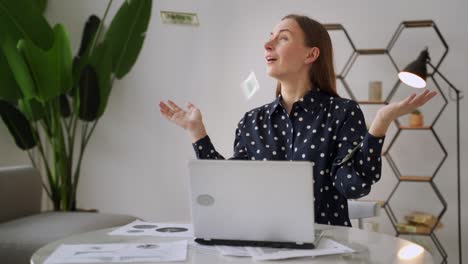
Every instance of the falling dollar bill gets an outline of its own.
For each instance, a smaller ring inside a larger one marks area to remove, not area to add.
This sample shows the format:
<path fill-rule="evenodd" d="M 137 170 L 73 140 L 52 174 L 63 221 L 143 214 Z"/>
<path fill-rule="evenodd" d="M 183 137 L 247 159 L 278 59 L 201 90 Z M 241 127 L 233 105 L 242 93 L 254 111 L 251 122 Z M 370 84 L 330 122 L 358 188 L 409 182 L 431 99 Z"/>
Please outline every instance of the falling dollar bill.
<path fill-rule="evenodd" d="M 245 97 L 248 101 L 259 89 L 259 84 L 256 77 L 254 72 L 252 70 L 249 75 L 246 80 L 245 80 L 241 83 L 241 87 Z"/>

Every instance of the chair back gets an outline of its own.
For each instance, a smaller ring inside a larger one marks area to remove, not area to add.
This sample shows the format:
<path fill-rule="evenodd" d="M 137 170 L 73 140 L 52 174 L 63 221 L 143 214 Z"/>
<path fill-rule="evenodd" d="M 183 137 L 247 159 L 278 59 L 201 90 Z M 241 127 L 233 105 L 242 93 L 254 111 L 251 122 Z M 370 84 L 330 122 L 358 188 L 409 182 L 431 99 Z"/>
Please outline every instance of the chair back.
<path fill-rule="evenodd" d="M 41 212 L 42 186 L 41 175 L 36 169 L 30 166 L 19 166 L 17 167 L 4 167 L 0 168 L 0 223 L 18 218 L 35 214 Z"/>
<path fill-rule="evenodd" d="M 357 219 L 359 224 L 359 228 L 363 230 L 363 219 L 365 218 L 376 217 L 380 215 L 380 205 L 377 201 L 373 201 L 348 200 L 348 204 L 349 218 L 352 219 Z"/>

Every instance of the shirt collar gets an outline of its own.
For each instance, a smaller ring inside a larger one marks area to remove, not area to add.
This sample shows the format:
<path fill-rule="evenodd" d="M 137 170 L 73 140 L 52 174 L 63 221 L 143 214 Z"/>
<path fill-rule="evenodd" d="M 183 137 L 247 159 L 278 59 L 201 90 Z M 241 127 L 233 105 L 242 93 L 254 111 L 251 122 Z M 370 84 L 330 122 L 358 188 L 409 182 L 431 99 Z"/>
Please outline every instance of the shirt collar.
<path fill-rule="evenodd" d="M 314 88 L 310 90 L 302 97 L 296 103 L 301 107 L 307 112 L 312 111 L 319 106 L 319 105 L 322 100 L 321 100 L 324 96 L 324 92 L 319 88 Z M 272 103 L 271 103 L 269 111 L 269 115 L 271 116 L 275 111 L 278 107 L 282 107 L 284 109 L 281 102 L 282 97 L 280 93 Z"/>
<path fill-rule="evenodd" d="M 276 98 L 270 105 L 269 112 L 269 116 L 270 116 L 274 113 L 277 108 L 281 106 L 282 108 L 281 101 L 281 94 L 279 94 Z"/>

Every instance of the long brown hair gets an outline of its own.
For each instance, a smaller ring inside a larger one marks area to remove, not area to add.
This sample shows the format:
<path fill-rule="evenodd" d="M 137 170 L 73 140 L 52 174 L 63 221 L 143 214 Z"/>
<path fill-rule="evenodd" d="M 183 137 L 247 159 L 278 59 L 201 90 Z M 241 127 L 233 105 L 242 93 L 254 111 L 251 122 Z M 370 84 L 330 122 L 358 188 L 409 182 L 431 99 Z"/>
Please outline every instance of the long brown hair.
<path fill-rule="evenodd" d="M 291 14 L 282 18 L 282 20 L 289 19 L 294 19 L 304 33 L 305 43 L 306 47 L 316 47 L 320 50 L 320 54 L 316 61 L 312 63 L 309 72 L 309 78 L 314 87 L 317 87 L 335 97 L 339 97 L 336 90 L 336 79 L 333 62 L 333 50 L 331 40 L 327 30 L 322 24 L 306 16 Z M 278 81 L 276 92 L 276 96 L 280 95 L 281 87 L 281 83 Z"/>

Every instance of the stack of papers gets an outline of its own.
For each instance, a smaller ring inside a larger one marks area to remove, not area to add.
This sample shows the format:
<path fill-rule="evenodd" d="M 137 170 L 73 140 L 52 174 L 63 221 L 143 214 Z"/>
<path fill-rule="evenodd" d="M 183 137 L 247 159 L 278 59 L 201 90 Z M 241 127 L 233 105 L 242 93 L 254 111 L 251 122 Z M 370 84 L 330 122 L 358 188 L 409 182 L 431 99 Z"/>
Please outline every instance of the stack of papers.
<path fill-rule="evenodd" d="M 125 243 L 91 244 L 61 245 L 56 250 L 45 262 L 45 264 L 72 263 L 99 263 L 110 262 L 123 263 L 184 261 L 187 257 L 187 246 L 190 245 L 191 250 L 206 254 L 242 257 L 250 257 L 256 260 L 277 260 L 304 257 L 312 257 L 337 254 L 347 254 L 356 252 L 351 248 L 339 243 L 327 237 L 323 237 L 323 230 L 316 230 L 316 240 L 317 248 L 310 250 L 286 249 L 259 247 L 208 246 L 199 244 L 193 241 L 193 227 L 189 224 L 155 223 L 145 222 L 138 220 L 124 226 L 116 229 L 108 234 L 111 235 L 138 236 L 187 237 L 189 241 L 185 240 L 172 242 L 156 243 Z"/>
<path fill-rule="evenodd" d="M 89 244 L 61 245 L 46 259 L 45 264 L 74 263 L 103 263 L 114 262 L 118 263 L 155 262 L 184 261 L 187 257 L 187 241 L 182 241 L 161 243 L 137 243 Z"/>
<path fill-rule="evenodd" d="M 228 256 L 251 257 L 255 260 L 275 260 L 295 258 L 302 257 L 312 257 L 328 255 L 341 254 L 345 254 L 354 253 L 354 250 L 331 239 L 327 238 L 323 238 L 316 249 L 308 250 L 284 249 L 273 248 L 253 247 L 240 247 L 220 246 L 216 246 L 216 247 L 220 254 Z"/>

